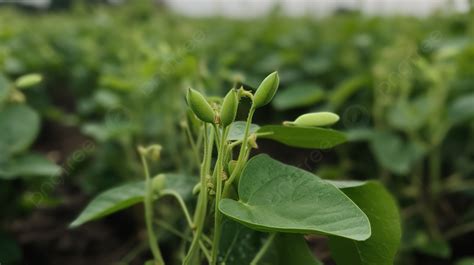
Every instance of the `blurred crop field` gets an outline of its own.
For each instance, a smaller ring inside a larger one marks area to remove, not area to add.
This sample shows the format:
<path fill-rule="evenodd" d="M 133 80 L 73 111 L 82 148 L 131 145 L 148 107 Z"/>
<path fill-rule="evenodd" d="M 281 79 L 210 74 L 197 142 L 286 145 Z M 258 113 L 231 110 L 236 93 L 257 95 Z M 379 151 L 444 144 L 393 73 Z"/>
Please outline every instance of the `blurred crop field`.
<path fill-rule="evenodd" d="M 189 87 L 197 88 L 209 95 L 223 96 L 235 83 L 254 88 L 269 73 L 278 70 L 280 77 L 280 89 L 274 100 L 254 117 L 257 122 L 276 123 L 282 120 L 292 120 L 302 112 L 329 111 L 339 114 L 341 119 L 336 128 L 346 133 L 350 141 L 330 151 L 291 148 L 263 139 L 254 153 L 266 152 L 278 159 L 312 172 L 324 179 L 381 180 L 397 199 L 403 224 L 403 237 L 396 264 L 405 265 L 474 265 L 474 9 L 461 13 L 442 10 L 423 17 L 397 15 L 379 16 L 344 10 L 325 17 L 286 16 L 279 7 L 256 17 L 237 19 L 223 16 L 189 17 L 170 11 L 165 4 L 157 4 L 150 1 L 130 1 L 116 5 L 79 3 L 46 11 L 0 2 L 0 264 L 142 264 L 150 255 L 146 247 L 142 208 L 138 206 L 74 229 L 67 227 L 94 196 L 107 189 L 143 177 L 136 149 L 138 145 L 159 143 L 163 146 L 162 161 L 153 171 L 194 174 L 197 166 L 182 127 L 186 116 L 185 94 Z M 308 237 L 307 241 L 316 255 L 327 264 L 334 264 L 323 239 Z M 174 202 L 166 200 L 156 207 L 159 214 L 176 223 L 183 222 Z M 159 237 L 164 250 L 170 257 L 177 246 L 175 237 L 165 233 Z M 41 75 L 42 82 L 23 89 L 17 78 L 32 73 Z"/>

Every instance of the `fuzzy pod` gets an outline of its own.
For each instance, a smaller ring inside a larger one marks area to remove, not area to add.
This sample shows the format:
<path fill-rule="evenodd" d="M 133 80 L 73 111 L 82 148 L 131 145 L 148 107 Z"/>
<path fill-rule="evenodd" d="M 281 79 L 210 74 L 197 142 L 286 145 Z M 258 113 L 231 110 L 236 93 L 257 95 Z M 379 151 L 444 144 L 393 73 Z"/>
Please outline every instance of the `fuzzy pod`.
<path fill-rule="evenodd" d="M 211 106 L 203 95 L 196 90 L 189 88 L 186 96 L 186 100 L 188 105 L 196 116 L 202 121 L 204 122 L 211 123 L 215 123 L 215 113 Z"/>
<path fill-rule="evenodd" d="M 152 179 L 152 188 L 154 192 L 158 193 L 162 191 L 165 187 L 166 181 L 166 175 L 164 174 L 160 174 L 156 176 Z"/>
<path fill-rule="evenodd" d="M 239 98 L 236 90 L 235 89 L 231 89 L 224 98 L 223 101 L 220 112 L 220 122 L 223 127 L 227 127 L 229 125 L 235 120 L 238 108 L 239 100 Z"/>
<path fill-rule="evenodd" d="M 257 89 L 254 95 L 253 102 L 254 107 L 257 108 L 261 107 L 269 103 L 273 98 L 276 93 L 277 90 L 279 85 L 279 77 L 277 72 L 275 71 L 266 77 L 261 83 Z"/>
<path fill-rule="evenodd" d="M 42 76 L 39 74 L 28 74 L 20 77 L 15 81 L 15 85 L 16 87 L 21 89 L 30 87 L 34 86 L 38 84 L 42 81 Z"/>
<path fill-rule="evenodd" d="M 331 125 L 335 123 L 339 120 L 339 116 L 337 114 L 330 112 L 316 112 L 314 113 L 310 113 L 304 114 L 298 117 L 292 124 L 298 126 L 318 127 L 323 126 L 327 126 Z"/>

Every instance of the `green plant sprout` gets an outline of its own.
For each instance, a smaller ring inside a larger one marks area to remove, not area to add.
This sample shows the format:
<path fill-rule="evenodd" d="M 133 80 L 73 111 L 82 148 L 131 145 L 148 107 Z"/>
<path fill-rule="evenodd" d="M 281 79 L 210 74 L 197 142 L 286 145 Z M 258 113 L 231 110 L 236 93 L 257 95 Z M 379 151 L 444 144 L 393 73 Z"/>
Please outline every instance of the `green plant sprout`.
<path fill-rule="evenodd" d="M 345 135 L 341 132 L 326 128 L 340 120 L 337 114 L 326 112 L 304 114 L 293 121 L 277 125 L 258 126 L 252 123 L 254 113 L 272 100 L 278 89 L 279 77 L 277 72 L 273 72 L 264 79 L 254 93 L 243 88 L 231 89 L 223 99 L 210 99 L 193 89 L 187 90 L 186 101 L 193 115 L 188 115 L 188 124 L 198 124 L 196 132 L 190 130 L 196 126 L 183 126 L 188 132 L 192 148 L 200 160 L 199 182 L 183 184 L 184 177 L 176 174 L 160 174 L 152 179 L 147 162 L 160 160 L 161 146 L 138 147 L 145 174 L 145 181 L 131 183 L 106 191 L 93 200 L 70 226 L 75 227 L 92 220 L 97 219 L 140 202 L 145 205 L 145 218 L 150 248 L 154 258 L 147 264 L 164 265 L 166 256 L 161 253 L 158 243 L 160 230 L 156 229 L 153 202 L 164 196 L 169 195 L 176 199 L 185 216 L 188 230 L 183 237 L 185 244 L 180 262 L 185 265 L 274 264 L 290 264 L 305 265 L 322 263 L 313 256 L 304 239 L 304 235 L 315 234 L 328 237 L 332 256 L 338 265 L 388 265 L 393 263 L 400 241 L 401 233 L 398 209 L 394 200 L 382 185 L 375 181 L 338 181 L 321 179 L 312 173 L 277 161 L 264 153 L 250 158 L 251 149 L 258 148 L 257 139 L 269 139 L 294 147 L 314 149 L 329 149 L 346 141 Z M 235 121 L 241 98 L 249 99 L 251 104 L 246 121 Z M 186 203 L 193 195 L 197 197 L 193 214 Z"/>

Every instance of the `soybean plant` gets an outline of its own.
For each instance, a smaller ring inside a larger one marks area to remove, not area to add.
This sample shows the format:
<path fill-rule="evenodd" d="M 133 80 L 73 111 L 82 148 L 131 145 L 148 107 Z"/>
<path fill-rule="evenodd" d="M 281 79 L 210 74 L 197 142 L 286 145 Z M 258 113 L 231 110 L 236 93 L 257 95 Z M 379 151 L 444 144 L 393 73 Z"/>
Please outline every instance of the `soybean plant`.
<path fill-rule="evenodd" d="M 157 145 L 138 148 L 145 174 L 145 181 L 131 183 L 107 191 L 95 198 L 70 226 L 74 227 L 141 202 L 145 205 L 145 219 L 150 247 L 153 258 L 148 264 L 164 265 L 167 260 L 170 264 L 198 265 L 237 264 L 298 264 L 303 265 L 322 264 L 311 252 L 305 241 L 304 235 L 314 234 L 327 237 L 333 258 L 338 265 L 355 264 L 387 265 L 392 264 L 400 242 L 401 234 L 398 209 L 392 197 L 380 183 L 374 181 L 324 180 L 310 172 L 280 162 L 265 154 L 260 154 L 250 158 L 252 149 L 258 149 L 258 139 L 269 139 L 293 147 L 313 149 L 326 149 L 334 147 L 347 141 L 344 133 L 327 128 L 339 120 L 339 116 L 333 113 L 325 112 L 303 114 L 292 121 L 286 121 L 281 125 L 270 125 L 262 126 L 252 123 L 254 113 L 272 100 L 279 86 L 279 74 L 275 72 L 267 76 L 254 92 L 241 87 L 231 89 L 223 99 L 208 98 L 196 90 L 188 89 L 186 97 L 189 113 L 185 128 L 192 148 L 200 162 L 199 178 L 192 184 L 179 174 L 164 173 L 151 178 L 148 165 L 149 161 L 159 161 L 161 146 Z M 184 246 L 178 254 L 179 260 L 171 260 L 171 254 L 162 255 L 158 243 L 162 230 L 177 230 L 163 225 L 155 226 L 154 206 L 156 201 L 167 195 L 175 197 L 182 211 L 188 227 L 187 233 L 174 233 L 181 236 Z M 250 100 L 251 104 L 245 121 L 235 121 L 240 101 L 244 98 Z M 187 203 L 195 201 L 192 214 Z"/>

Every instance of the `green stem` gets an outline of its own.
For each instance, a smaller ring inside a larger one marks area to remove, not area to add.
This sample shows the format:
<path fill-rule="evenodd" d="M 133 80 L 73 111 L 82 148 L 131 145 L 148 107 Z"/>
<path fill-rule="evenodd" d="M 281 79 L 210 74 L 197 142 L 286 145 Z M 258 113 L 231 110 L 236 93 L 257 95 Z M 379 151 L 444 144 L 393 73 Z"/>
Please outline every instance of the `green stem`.
<path fill-rule="evenodd" d="M 183 262 L 183 264 L 187 265 L 192 263 L 199 249 L 199 245 L 200 239 L 202 235 L 207 209 L 208 200 L 207 195 L 208 195 L 206 187 L 207 177 L 209 175 L 211 159 L 212 159 L 212 150 L 214 139 L 214 132 L 211 130 L 208 137 L 207 123 L 204 126 L 204 138 L 205 144 L 204 153 L 200 176 L 201 189 L 198 200 L 194 217 L 194 222 L 196 229 L 190 248 Z"/>
<path fill-rule="evenodd" d="M 275 237 L 276 233 L 275 233 L 270 234 L 270 235 L 265 243 L 259 251 L 254 258 L 250 263 L 250 265 L 257 265 L 258 263 L 264 256 L 273 242 L 273 241 Z"/>
<path fill-rule="evenodd" d="M 224 197 L 228 195 L 228 193 L 231 186 L 236 177 L 240 172 L 245 164 L 246 160 L 246 150 L 248 149 L 248 145 L 247 141 L 251 124 L 255 110 L 256 110 L 254 106 L 252 105 L 250 109 L 249 114 L 247 118 L 246 125 L 244 133 L 243 142 L 242 142 L 236 166 L 234 170 L 229 178 L 225 183 L 224 192 L 223 191 Z"/>
<path fill-rule="evenodd" d="M 145 180 L 146 191 L 144 201 L 145 214 L 145 218 L 150 248 L 155 260 L 159 265 L 163 265 L 165 264 L 163 260 L 162 255 L 158 246 L 157 242 L 157 238 L 153 229 L 153 189 L 148 167 L 148 164 L 146 160 L 145 154 L 140 154 L 144 170 L 146 181 Z"/>
<path fill-rule="evenodd" d="M 216 194 L 215 198 L 214 221 L 215 221 L 214 225 L 214 229 L 213 246 L 211 254 L 211 264 L 213 265 L 217 264 L 217 260 L 219 245 L 221 234 L 221 219 L 222 217 L 219 210 L 219 203 L 221 199 L 222 194 L 223 174 L 226 142 L 226 138 L 229 130 L 228 127 L 224 129 L 220 139 L 220 142 L 218 156 L 215 168 L 216 178 Z M 219 129 L 215 127 L 216 131 Z"/>
<path fill-rule="evenodd" d="M 163 190 L 160 195 L 163 196 L 169 195 L 175 198 L 180 206 L 184 214 L 189 226 L 191 229 L 195 229 L 195 226 L 192 220 L 186 205 L 180 194 L 173 190 Z"/>

